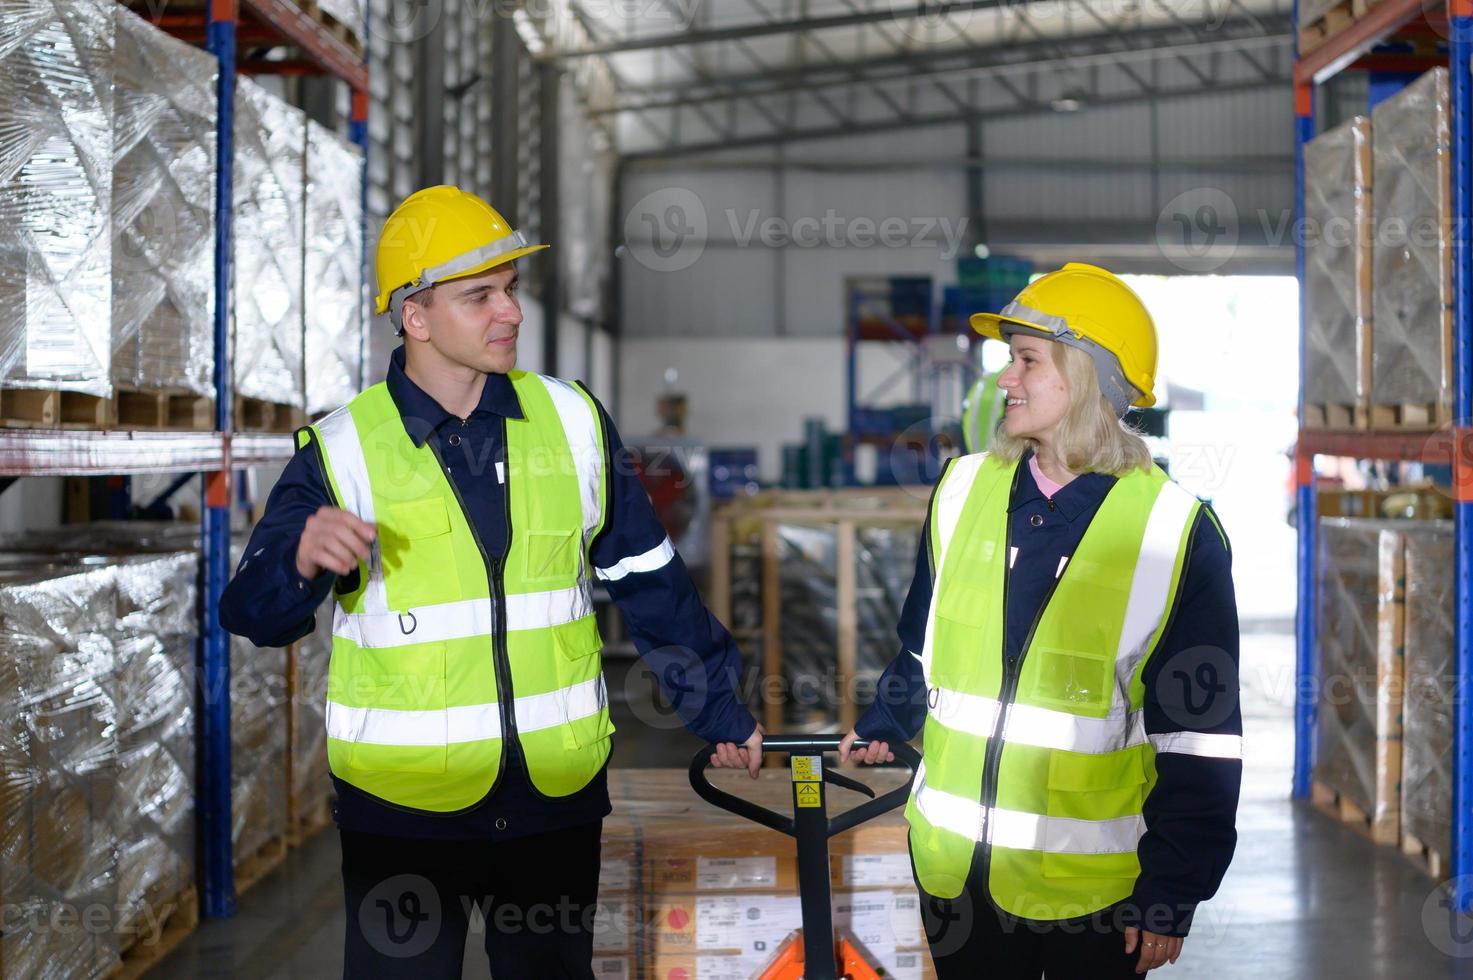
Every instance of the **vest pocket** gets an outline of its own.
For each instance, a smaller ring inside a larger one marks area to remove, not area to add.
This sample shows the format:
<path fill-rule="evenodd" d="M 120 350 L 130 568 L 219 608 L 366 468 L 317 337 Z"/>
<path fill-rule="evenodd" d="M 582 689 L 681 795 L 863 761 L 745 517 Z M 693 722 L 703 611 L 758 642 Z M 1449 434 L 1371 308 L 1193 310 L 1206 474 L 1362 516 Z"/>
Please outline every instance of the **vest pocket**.
<path fill-rule="evenodd" d="M 446 771 L 448 735 L 448 705 L 446 693 L 446 645 L 432 643 L 383 650 L 359 649 L 350 656 L 349 689 L 355 702 L 365 708 L 354 711 L 349 767 L 368 771 L 442 773 Z"/>
<path fill-rule="evenodd" d="M 563 587 L 578 577 L 578 544 L 581 538 L 581 530 L 532 530 L 524 532 L 526 565 L 523 571 L 525 583 L 531 585 L 554 585 Z"/>
<path fill-rule="evenodd" d="M 393 505 L 387 509 L 386 519 L 380 524 L 380 549 L 386 580 L 387 597 L 391 609 L 402 610 L 460 600 L 461 592 L 448 510 L 444 497 L 431 496 Z"/>
<path fill-rule="evenodd" d="M 1108 710 L 1112 701 L 1114 656 L 1090 651 L 1035 646 L 1028 653 L 1031 680 L 1026 693 L 1029 702 L 1056 708 L 1073 713 L 1102 717 Z"/>
<path fill-rule="evenodd" d="M 1068 820 L 1101 821 L 1139 816 L 1143 802 L 1146 777 L 1139 747 L 1097 755 L 1056 750 L 1050 753 L 1047 779 L 1048 817 Z M 1046 830 L 1041 865 L 1042 874 L 1049 877 L 1136 877 L 1140 872 L 1132 834 L 1129 839 L 1105 840 L 1088 829 L 1054 819 Z"/>
<path fill-rule="evenodd" d="M 564 746 L 569 749 L 577 749 L 593 745 L 609 737 L 614 730 L 608 710 L 606 689 L 602 681 L 601 650 L 602 642 L 594 618 L 589 616 L 555 630 L 555 643 L 559 652 L 557 663 L 560 686 L 568 692 L 565 701 L 567 712 L 563 733 Z"/>

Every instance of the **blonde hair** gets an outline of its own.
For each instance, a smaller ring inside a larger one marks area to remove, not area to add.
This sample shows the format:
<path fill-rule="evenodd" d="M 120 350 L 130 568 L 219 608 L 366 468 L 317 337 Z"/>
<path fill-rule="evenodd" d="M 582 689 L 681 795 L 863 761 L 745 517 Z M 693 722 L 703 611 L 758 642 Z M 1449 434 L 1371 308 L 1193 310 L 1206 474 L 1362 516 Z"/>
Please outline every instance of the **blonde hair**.
<path fill-rule="evenodd" d="M 1084 351 L 1053 341 L 1051 347 L 1054 362 L 1064 379 L 1070 395 L 1070 404 L 1056 430 L 1056 451 L 1066 467 L 1075 474 L 1094 472 L 1120 476 L 1133 469 L 1150 470 L 1153 462 L 1149 449 L 1139 433 L 1119 419 L 1100 389 L 1092 358 Z M 1007 435 L 1000 419 L 989 450 L 1003 461 L 1014 462 L 1021 460 L 1028 450 L 1037 448 L 1037 440 Z"/>

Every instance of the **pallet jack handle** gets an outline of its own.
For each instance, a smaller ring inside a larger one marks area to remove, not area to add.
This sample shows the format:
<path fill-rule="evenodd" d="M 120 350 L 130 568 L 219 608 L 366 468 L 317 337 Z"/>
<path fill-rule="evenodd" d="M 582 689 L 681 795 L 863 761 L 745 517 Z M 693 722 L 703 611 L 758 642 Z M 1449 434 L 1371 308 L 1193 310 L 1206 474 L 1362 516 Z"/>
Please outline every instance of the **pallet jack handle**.
<path fill-rule="evenodd" d="M 714 787 L 705 773 L 716 746 L 708 745 L 694 756 L 688 773 L 695 793 L 713 805 L 795 838 L 803 932 L 802 957 L 793 956 L 798 972 L 774 972 L 770 976 L 801 976 L 806 980 L 836 980 L 841 976 L 874 976 L 859 962 L 848 968 L 856 957 L 846 940 L 836 943 L 833 932 L 827 839 L 905 804 L 912 782 L 876 798 L 871 788 L 822 764 L 823 753 L 838 751 L 842 735 L 765 735 L 762 751 L 787 754 L 791 758 L 794 816 L 787 816 Z M 825 783 L 871 796 L 870 801 L 828 819 Z M 915 772 L 921 760 L 920 754 L 905 742 L 889 743 L 896 760 Z M 852 747 L 861 750 L 871 743 L 859 738 Z"/>

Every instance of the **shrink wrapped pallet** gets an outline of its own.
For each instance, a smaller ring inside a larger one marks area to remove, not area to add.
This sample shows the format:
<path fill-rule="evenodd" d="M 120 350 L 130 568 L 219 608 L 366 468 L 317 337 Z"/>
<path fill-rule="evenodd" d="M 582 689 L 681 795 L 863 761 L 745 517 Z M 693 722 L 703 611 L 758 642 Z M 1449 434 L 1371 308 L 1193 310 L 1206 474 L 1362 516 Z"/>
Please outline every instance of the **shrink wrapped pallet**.
<path fill-rule="evenodd" d="M 1334 518 L 1319 521 L 1319 598 L 1317 642 L 1318 719 L 1314 779 L 1323 791 L 1356 808 L 1368 824 L 1371 837 L 1381 843 L 1394 843 L 1398 838 L 1399 790 L 1401 754 L 1403 567 L 1403 523 Z"/>
<path fill-rule="evenodd" d="M 285 849 L 288 820 L 287 793 L 288 755 L 288 661 L 286 648 L 259 648 L 244 638 L 231 636 L 230 716 L 232 765 L 232 837 L 239 889 L 247 886 L 277 862 Z M 238 567 L 246 541 L 238 538 L 232 542 L 232 567 Z"/>
<path fill-rule="evenodd" d="M 123 559 L 116 567 L 117 616 L 114 636 L 117 664 L 115 686 L 119 721 L 118 848 L 119 922 L 125 941 L 154 938 L 161 916 L 172 913 L 194 885 L 196 768 L 195 660 L 198 637 L 197 553 L 184 552 Z"/>
<path fill-rule="evenodd" d="M 239 396 L 301 409 L 303 405 L 303 175 L 306 119 L 301 110 L 286 104 L 246 77 L 236 79 L 233 178 L 233 218 L 234 266 L 232 336 L 235 393 Z"/>
<path fill-rule="evenodd" d="M 315 0 L 314 5 L 322 12 L 328 14 L 346 28 L 353 37 L 361 42 L 364 38 L 364 25 L 365 17 L 364 0 Z"/>
<path fill-rule="evenodd" d="M 0 902 L 7 914 L 0 940 L 0 961 L 7 976 L 65 979 L 104 975 L 119 961 L 119 941 L 110 918 L 119 900 L 116 821 L 119 737 L 115 696 L 114 577 L 110 568 L 71 572 L 51 566 L 26 571 L 25 561 L 8 562 L 0 586 Z M 88 909 L 103 909 L 107 917 L 85 928 L 81 916 Z"/>
<path fill-rule="evenodd" d="M 1447 861 L 1451 858 L 1452 768 L 1453 713 L 1456 678 L 1454 663 L 1454 535 L 1451 522 L 1439 521 L 1406 533 L 1405 691 L 1401 790 L 1402 832 Z"/>
<path fill-rule="evenodd" d="M 1372 172 L 1370 119 L 1360 115 L 1309 142 L 1304 149 L 1306 223 L 1314 233 L 1306 238 L 1305 257 L 1304 400 L 1308 409 L 1304 424 L 1318 428 L 1365 428 L 1371 377 L 1371 248 Z"/>
<path fill-rule="evenodd" d="M 1411 427 L 1445 423 L 1450 416 L 1452 389 L 1452 300 L 1449 76 L 1445 68 L 1434 69 L 1373 109 L 1374 200 L 1373 309 L 1371 420 L 1372 428 Z"/>
<path fill-rule="evenodd" d="M 65 389 L 103 398 L 110 394 L 111 220 L 114 11 L 107 0 L 14 0 L 0 7 L 0 384 L 6 388 Z"/>
<path fill-rule="evenodd" d="M 310 300 L 305 304 L 306 384 L 306 411 L 311 414 L 329 411 L 344 404 L 360 391 L 365 339 L 365 308 L 361 192 L 363 177 L 363 155 L 361 149 L 309 119 L 306 130 L 305 239 L 306 282 L 311 284 Z"/>
<path fill-rule="evenodd" d="M 118 5 L 112 199 L 112 367 L 114 383 L 122 387 L 212 395 L 214 357 L 215 197 L 218 60 L 211 54 L 170 36 Z"/>

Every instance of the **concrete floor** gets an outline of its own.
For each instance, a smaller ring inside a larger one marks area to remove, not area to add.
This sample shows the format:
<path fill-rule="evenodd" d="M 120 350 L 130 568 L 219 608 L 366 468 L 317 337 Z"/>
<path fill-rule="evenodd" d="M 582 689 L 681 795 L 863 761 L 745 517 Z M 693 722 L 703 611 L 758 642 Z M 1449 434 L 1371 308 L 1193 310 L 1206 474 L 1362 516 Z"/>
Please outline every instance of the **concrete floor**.
<path fill-rule="evenodd" d="M 1201 907 L 1180 961 L 1163 973 L 1180 978 L 1399 980 L 1411 978 L 1473 977 L 1473 920 L 1452 923 L 1438 901 L 1442 893 L 1393 849 L 1377 847 L 1314 810 L 1288 802 L 1292 756 L 1293 640 L 1279 623 L 1269 632 L 1244 634 L 1242 661 L 1246 747 L 1245 782 L 1238 823 L 1240 837 L 1236 857 L 1218 896 Z M 298 978 L 316 980 L 340 975 L 343 926 L 337 836 L 329 830 L 290 855 L 282 867 L 244 896 L 234 919 L 207 922 L 150 975 L 161 980 Z M 615 766 L 684 766 L 698 743 L 687 734 L 651 733 L 637 723 L 626 706 L 617 704 Z M 477 935 L 469 943 L 464 976 L 486 978 L 489 969 Z M 627 665 L 610 663 L 610 687 L 617 703 Z"/>

